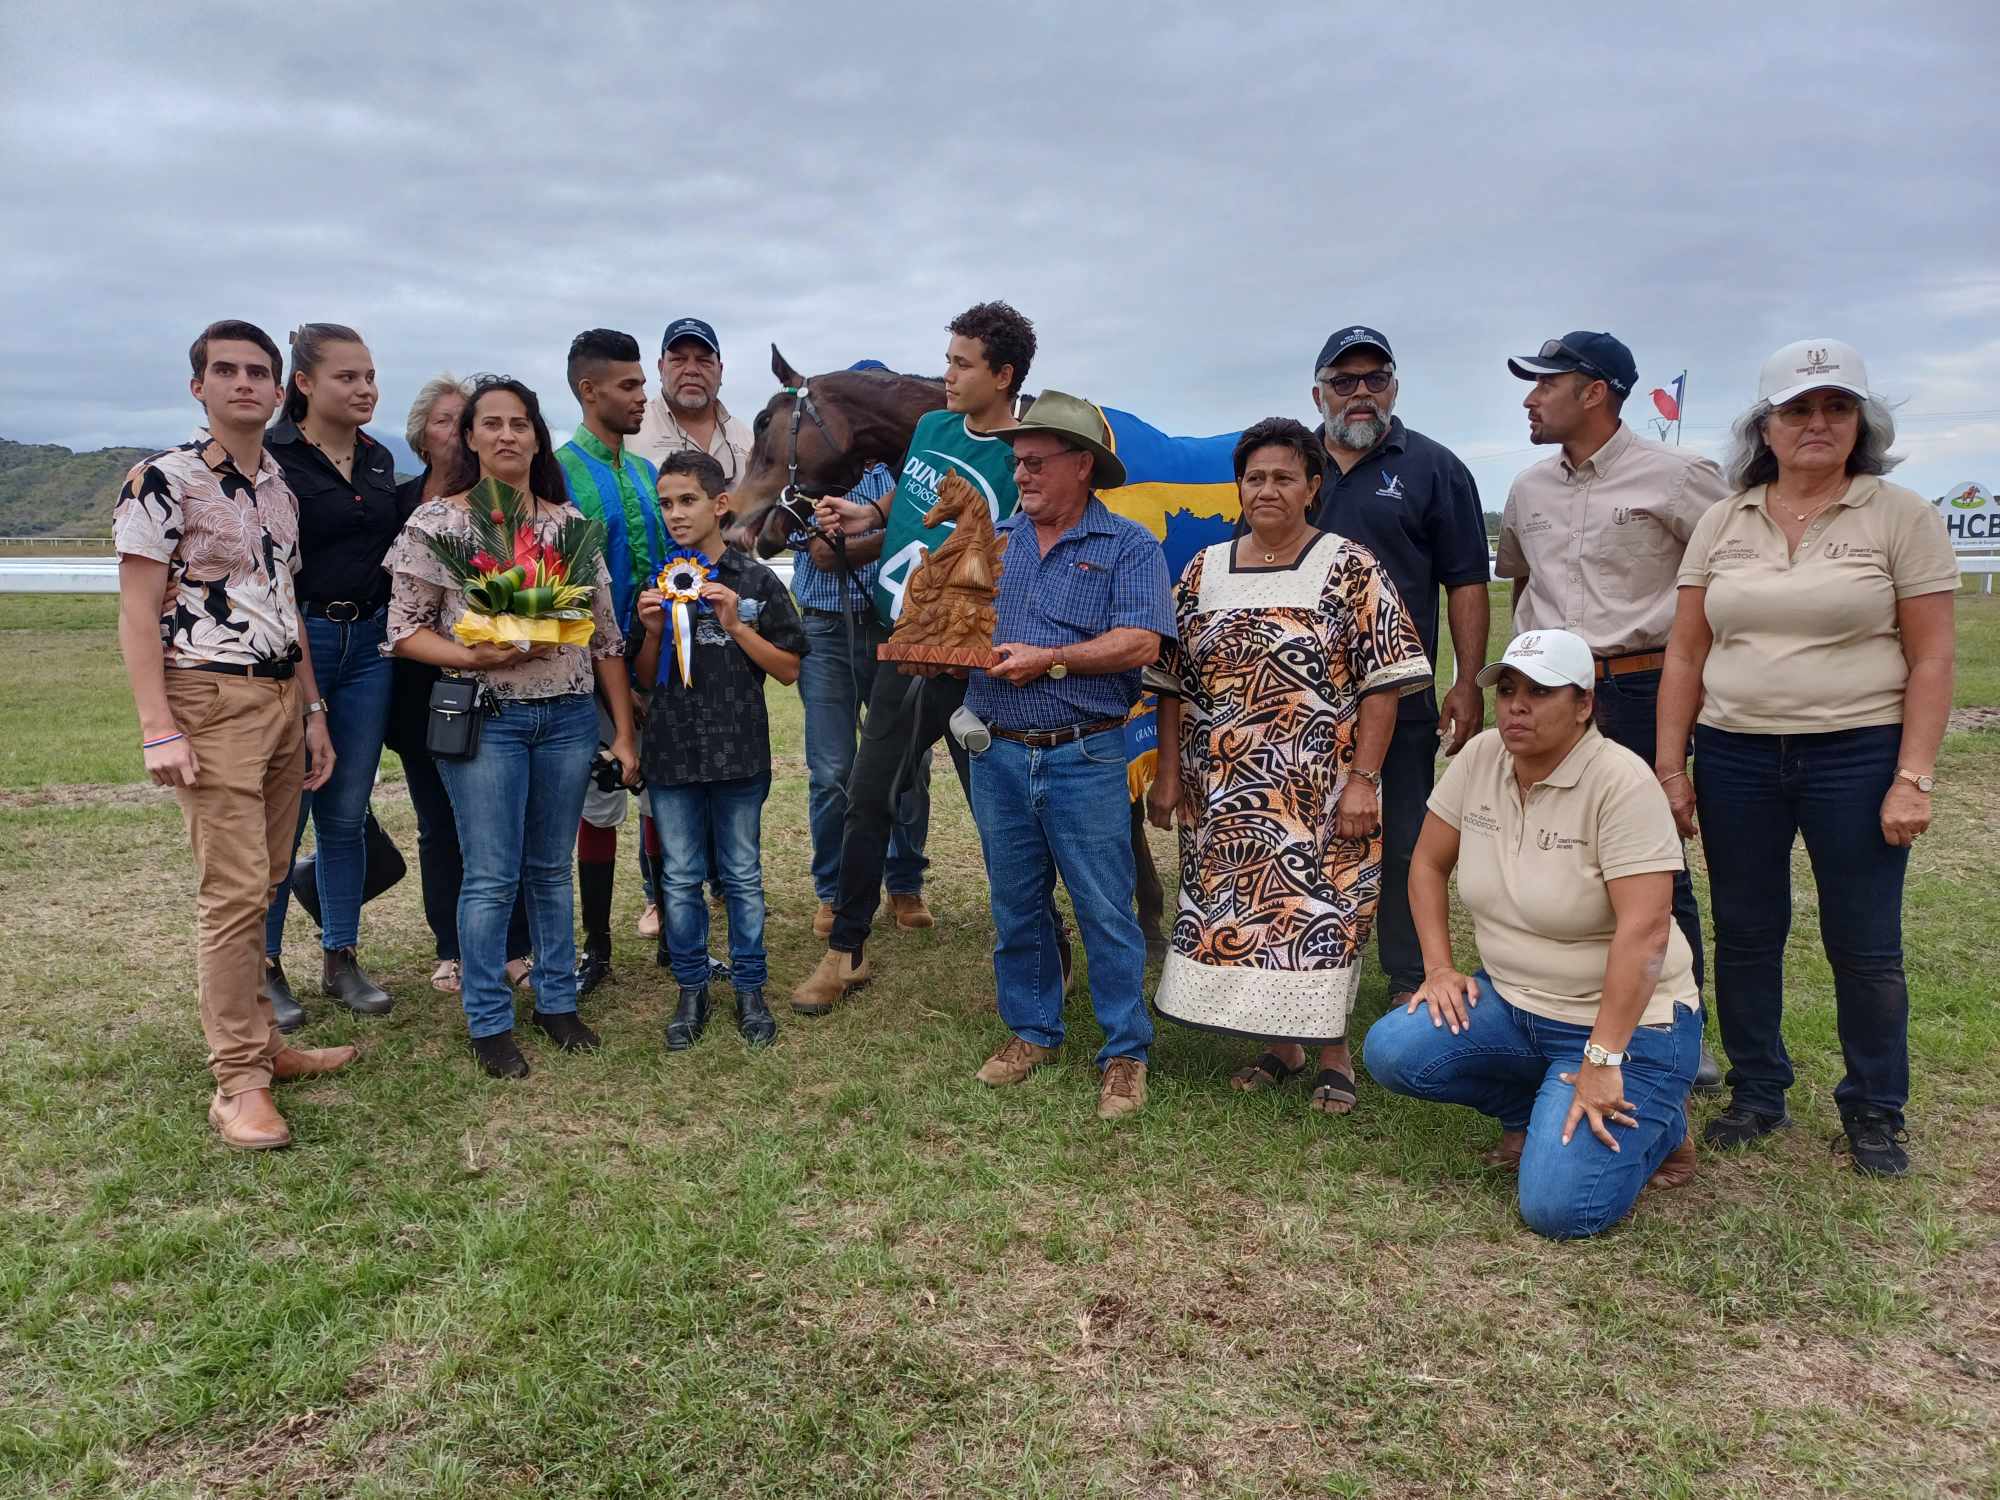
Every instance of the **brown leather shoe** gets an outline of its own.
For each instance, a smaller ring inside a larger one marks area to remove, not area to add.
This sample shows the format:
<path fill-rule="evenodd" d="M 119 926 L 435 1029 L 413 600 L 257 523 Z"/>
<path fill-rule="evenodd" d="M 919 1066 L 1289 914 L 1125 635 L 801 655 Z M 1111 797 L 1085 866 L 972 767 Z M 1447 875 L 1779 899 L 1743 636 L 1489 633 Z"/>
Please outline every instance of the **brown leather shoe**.
<path fill-rule="evenodd" d="M 209 1121 L 226 1145 L 241 1150 L 263 1150 L 287 1147 L 292 1139 L 288 1126 L 275 1107 L 270 1088 L 251 1089 L 227 1098 L 218 1092 L 213 1098 L 209 1110 Z"/>
<path fill-rule="evenodd" d="M 872 978 L 872 970 L 866 958 L 828 949 L 811 975 L 792 990 L 791 1007 L 796 1014 L 811 1016 L 827 1015 L 850 993 L 866 985 Z"/>
<path fill-rule="evenodd" d="M 894 894 L 889 895 L 889 903 L 898 927 L 905 930 L 921 930 L 933 928 L 936 922 L 920 893 Z"/>
<path fill-rule="evenodd" d="M 834 908 L 828 902 L 821 902 L 813 919 L 813 930 L 816 937 L 824 941 L 831 935 L 835 919 Z"/>
<path fill-rule="evenodd" d="M 1481 1154 L 1479 1159 L 1483 1165 L 1511 1172 L 1518 1172 L 1525 1146 L 1526 1131 L 1504 1131 L 1496 1146 Z"/>
<path fill-rule="evenodd" d="M 313 1049 L 287 1048 L 272 1059 L 273 1079 L 286 1080 L 333 1073 L 343 1069 L 359 1057 L 358 1048 L 352 1045 Z"/>
<path fill-rule="evenodd" d="M 1115 1057 L 1104 1067 L 1096 1116 L 1101 1121 L 1114 1121 L 1140 1112 L 1145 1107 L 1147 1064 L 1128 1057 Z"/>
<path fill-rule="evenodd" d="M 1691 1095 L 1684 1108 L 1688 1119 L 1687 1128 L 1682 1141 L 1661 1163 L 1649 1180 L 1647 1187 L 1668 1191 L 1685 1185 L 1696 1176 L 1696 1154 L 1695 1137 L 1691 1117 Z"/>
<path fill-rule="evenodd" d="M 976 1073 L 977 1080 L 989 1087 L 1003 1087 L 1021 1083 L 1037 1068 L 1054 1062 L 1058 1050 L 1040 1046 L 1016 1037 L 1011 1038 L 986 1061 Z"/>

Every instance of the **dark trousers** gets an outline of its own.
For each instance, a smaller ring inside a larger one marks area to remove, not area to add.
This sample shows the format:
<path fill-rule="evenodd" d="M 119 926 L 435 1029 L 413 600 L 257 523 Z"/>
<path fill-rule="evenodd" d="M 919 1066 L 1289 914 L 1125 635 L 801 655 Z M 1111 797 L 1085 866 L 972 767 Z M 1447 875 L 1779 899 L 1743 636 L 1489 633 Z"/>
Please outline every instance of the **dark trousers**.
<path fill-rule="evenodd" d="M 1408 881 L 1412 857 L 1434 784 L 1438 745 L 1436 720 L 1398 720 L 1382 767 L 1383 861 L 1381 893 L 1375 922 L 1379 963 L 1387 978 L 1391 995 L 1420 988 L 1425 973 L 1422 955 L 1409 906 Z"/>
<path fill-rule="evenodd" d="M 1619 675 L 1597 682 L 1595 694 L 1595 725 L 1605 737 L 1639 755 L 1649 768 L 1656 762 L 1657 697 L 1661 673 L 1658 669 Z M 1693 952 L 1693 978 L 1698 989 L 1703 985 L 1706 973 L 1701 925 L 1690 874 L 1685 868 L 1674 876 L 1671 913 Z"/>
<path fill-rule="evenodd" d="M 914 764 L 943 738 L 970 802 L 966 754 L 946 733 L 950 717 L 964 701 L 965 681 L 945 676 L 922 680 L 884 669 L 876 674 L 850 780 L 840 859 L 838 894 L 829 948 L 848 953 L 861 952 L 878 909 L 890 838 L 899 821 L 908 824 L 910 815 L 898 805 L 914 798 Z"/>
<path fill-rule="evenodd" d="M 1900 1125 L 1909 1090 L 1907 985 L 1903 965 L 1901 914 L 1908 850 L 1883 840 L 1879 807 L 1895 776 L 1902 728 L 1894 725 L 1807 735 L 1742 734 L 1698 726 L 1694 737 L 1697 813 L 1708 864 L 1716 939 L 1715 1010 L 1731 1065 L 1727 1080 L 1739 1105 L 1779 1114 L 1794 1076 L 1782 1037 L 1783 958 L 1792 918 L 1791 861 L 1795 838 L 1803 835 L 1817 891 L 1822 942 L 1834 974 L 1838 1030 L 1847 1071 L 1833 1095 L 1844 1116 L 1858 1109 L 1880 1110 Z"/>
<path fill-rule="evenodd" d="M 425 918 L 433 933 L 438 960 L 459 960 L 458 901 L 463 878 L 463 861 L 456 824 L 446 789 L 431 755 L 405 744 L 400 750 L 406 782 L 418 822 L 418 853 Z M 530 955 L 532 948 L 524 899 L 517 895 L 507 929 L 505 954 L 510 961 Z"/>

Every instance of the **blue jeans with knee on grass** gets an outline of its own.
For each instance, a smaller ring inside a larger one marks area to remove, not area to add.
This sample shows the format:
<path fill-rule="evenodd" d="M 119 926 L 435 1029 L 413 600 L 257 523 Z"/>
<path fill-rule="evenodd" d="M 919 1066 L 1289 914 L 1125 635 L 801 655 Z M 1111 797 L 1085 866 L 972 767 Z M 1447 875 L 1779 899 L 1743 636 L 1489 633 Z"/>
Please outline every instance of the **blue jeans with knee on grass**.
<path fill-rule="evenodd" d="M 1584 1117 L 1567 1145 L 1561 1142 L 1561 1129 L 1573 1101 L 1574 1089 L 1558 1075 L 1577 1072 L 1591 1028 L 1542 1017 L 1509 1004 L 1482 970 L 1474 975 L 1479 997 L 1459 1035 L 1433 1021 L 1427 1007 L 1391 1009 L 1369 1029 L 1362 1060 L 1372 1078 L 1391 1093 L 1467 1106 L 1495 1118 L 1505 1130 L 1528 1133 L 1519 1169 L 1519 1209 L 1530 1230 L 1553 1239 L 1593 1236 L 1626 1217 L 1652 1174 L 1687 1134 L 1686 1106 L 1698 1062 L 1703 1019 L 1699 1008 L 1676 1007 L 1672 1023 L 1634 1028 L 1621 1076 L 1638 1125 L 1606 1124 L 1621 1149 L 1614 1152 L 1595 1137 Z"/>
<path fill-rule="evenodd" d="M 704 880 L 710 878 L 710 849 L 728 913 L 732 985 L 738 992 L 763 988 L 766 982 L 765 905 L 761 866 L 761 812 L 772 782 L 768 772 L 754 777 L 670 786 L 650 785 L 648 793 L 661 840 L 662 928 L 676 982 L 690 989 L 710 982 L 709 911 L 701 890 Z"/>

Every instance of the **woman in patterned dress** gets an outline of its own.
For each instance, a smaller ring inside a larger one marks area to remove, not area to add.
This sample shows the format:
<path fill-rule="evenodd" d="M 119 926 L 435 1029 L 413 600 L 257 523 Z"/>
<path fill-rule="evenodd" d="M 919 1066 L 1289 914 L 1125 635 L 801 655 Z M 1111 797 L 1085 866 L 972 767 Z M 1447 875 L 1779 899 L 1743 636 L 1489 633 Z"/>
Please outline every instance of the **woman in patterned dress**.
<path fill-rule="evenodd" d="M 1314 434 L 1295 421 L 1273 417 L 1246 429 L 1232 455 L 1247 532 L 1192 558 L 1176 587 L 1177 638 L 1147 679 L 1160 693 L 1160 760 L 1148 812 L 1157 827 L 1180 826 L 1181 889 L 1172 942 L 1156 1003 L 1161 1015 L 1199 1028 L 1265 1039 L 1267 1049 L 1231 1078 L 1245 1092 L 1282 1083 L 1306 1070 L 1308 1046 L 1320 1049 L 1311 1107 L 1344 1115 L 1356 1101 L 1346 1026 L 1381 881 L 1380 773 L 1402 694 L 1427 688 L 1433 673 L 1413 624 L 1382 567 L 1364 547 L 1311 526 L 1306 518 L 1324 474 L 1325 454 Z"/>

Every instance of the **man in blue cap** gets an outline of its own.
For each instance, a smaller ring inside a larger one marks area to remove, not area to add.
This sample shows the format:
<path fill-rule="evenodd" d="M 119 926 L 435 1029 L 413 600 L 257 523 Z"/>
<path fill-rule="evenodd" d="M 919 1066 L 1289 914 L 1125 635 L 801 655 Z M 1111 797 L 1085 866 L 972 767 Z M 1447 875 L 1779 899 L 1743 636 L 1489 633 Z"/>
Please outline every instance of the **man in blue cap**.
<path fill-rule="evenodd" d="M 724 373 L 719 341 L 712 325 L 701 319 L 683 316 L 666 325 L 658 364 L 660 393 L 647 403 L 640 431 L 630 440 L 630 448 L 657 467 L 667 453 L 690 450 L 709 454 L 722 466 L 727 484 L 733 488 L 745 469 L 753 440 L 748 426 L 730 414 L 718 396 Z"/>

